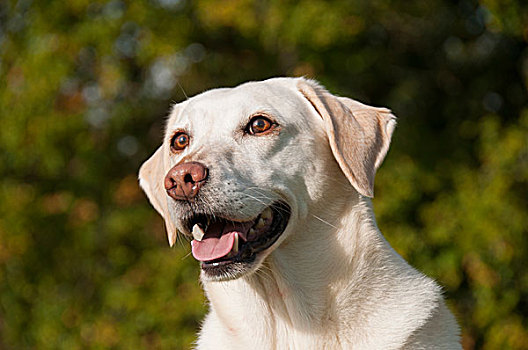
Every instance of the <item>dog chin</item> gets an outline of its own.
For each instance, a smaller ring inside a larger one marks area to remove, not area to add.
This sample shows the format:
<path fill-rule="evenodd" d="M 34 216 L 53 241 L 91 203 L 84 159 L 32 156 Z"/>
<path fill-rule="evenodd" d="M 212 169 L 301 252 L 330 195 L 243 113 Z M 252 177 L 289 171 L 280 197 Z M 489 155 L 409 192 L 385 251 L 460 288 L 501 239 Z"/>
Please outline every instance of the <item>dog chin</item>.
<path fill-rule="evenodd" d="M 234 262 L 228 265 L 219 267 L 212 268 L 205 266 L 201 262 L 201 277 L 203 281 L 217 282 L 235 280 L 252 274 L 258 270 L 265 259 L 271 252 L 274 247 L 272 247 L 266 252 L 262 252 L 257 255 L 252 262 Z"/>

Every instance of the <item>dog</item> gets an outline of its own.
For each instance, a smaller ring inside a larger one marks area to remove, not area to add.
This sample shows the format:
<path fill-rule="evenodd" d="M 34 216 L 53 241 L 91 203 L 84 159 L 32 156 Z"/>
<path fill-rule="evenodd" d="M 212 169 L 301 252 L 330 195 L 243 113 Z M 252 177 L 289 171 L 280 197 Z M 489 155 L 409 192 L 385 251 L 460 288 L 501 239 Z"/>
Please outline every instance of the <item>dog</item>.
<path fill-rule="evenodd" d="M 196 345 L 199 349 L 461 349 L 457 322 L 445 304 L 440 287 L 432 280 L 411 267 L 394 251 L 378 229 L 370 200 L 373 196 L 375 173 L 388 151 L 396 119 L 388 109 L 371 107 L 348 98 L 335 96 L 315 81 L 304 78 L 274 78 L 259 82 L 249 82 L 233 88 L 213 89 L 175 105 L 170 112 L 162 145 L 139 169 L 139 182 L 151 203 L 164 219 L 170 245 L 174 244 L 178 232 L 191 239 L 192 255 L 200 262 L 202 283 L 209 302 L 209 311 L 202 325 Z"/>

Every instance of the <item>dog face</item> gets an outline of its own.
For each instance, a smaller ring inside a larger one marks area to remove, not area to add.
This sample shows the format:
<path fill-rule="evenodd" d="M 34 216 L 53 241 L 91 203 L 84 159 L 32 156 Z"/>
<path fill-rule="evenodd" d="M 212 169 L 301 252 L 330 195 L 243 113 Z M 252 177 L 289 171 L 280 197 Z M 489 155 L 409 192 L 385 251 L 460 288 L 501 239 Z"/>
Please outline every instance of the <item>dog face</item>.
<path fill-rule="evenodd" d="M 162 145 L 140 170 L 140 183 L 153 205 L 165 219 L 170 245 L 174 243 L 177 231 L 194 238 L 191 243 L 193 256 L 201 262 L 203 278 L 211 280 L 233 279 L 255 271 L 266 257 L 290 236 L 300 235 L 295 228 L 330 191 L 332 184 L 329 174 L 333 169 L 342 172 L 360 195 L 372 196 L 374 174 L 387 152 L 395 122 L 388 110 L 369 107 L 349 99 L 333 96 L 314 82 L 301 78 L 274 78 L 266 81 L 247 83 L 232 89 L 216 89 L 201 94 L 175 106 L 170 115 Z"/>

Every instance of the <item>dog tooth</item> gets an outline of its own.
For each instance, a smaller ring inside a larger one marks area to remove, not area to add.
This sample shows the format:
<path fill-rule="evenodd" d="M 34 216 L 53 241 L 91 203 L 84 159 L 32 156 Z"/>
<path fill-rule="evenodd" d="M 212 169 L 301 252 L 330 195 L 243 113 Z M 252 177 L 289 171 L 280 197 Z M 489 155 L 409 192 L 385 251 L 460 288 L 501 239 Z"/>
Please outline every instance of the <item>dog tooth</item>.
<path fill-rule="evenodd" d="M 231 252 L 235 255 L 238 253 L 239 237 L 237 232 L 235 232 L 235 237 L 233 247 Z"/>
<path fill-rule="evenodd" d="M 262 219 L 266 220 L 271 218 L 272 216 L 272 211 L 270 207 L 268 207 L 262 212 L 261 217 Z"/>
<path fill-rule="evenodd" d="M 197 224 L 196 223 L 193 227 L 192 232 L 193 237 L 196 241 L 200 241 L 202 240 L 205 233 L 201 227 Z"/>
<path fill-rule="evenodd" d="M 255 226 L 256 229 L 259 229 L 264 227 L 265 225 L 265 219 L 261 217 L 258 221 L 256 225 Z"/>
<path fill-rule="evenodd" d="M 252 228 L 251 228 L 248 233 L 248 239 L 252 237 L 256 234 L 255 230 Z"/>

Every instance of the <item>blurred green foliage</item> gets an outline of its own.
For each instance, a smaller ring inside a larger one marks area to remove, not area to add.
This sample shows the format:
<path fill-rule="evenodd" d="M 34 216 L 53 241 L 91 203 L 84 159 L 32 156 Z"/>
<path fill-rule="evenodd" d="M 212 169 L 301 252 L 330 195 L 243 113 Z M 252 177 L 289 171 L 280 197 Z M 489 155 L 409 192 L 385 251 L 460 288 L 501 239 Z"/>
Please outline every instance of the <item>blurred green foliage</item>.
<path fill-rule="evenodd" d="M 528 240 L 528 97 L 528 4 L 522 1 L 372 0 L 343 1 L 211 0 L 61 1 L 5 0 L 0 3 L 0 349 L 99 349 L 114 348 L 177 349 L 190 347 L 206 307 L 198 281 L 198 265 L 188 255 L 188 242 L 180 242 L 174 250 L 167 247 L 163 223 L 136 185 L 137 168 L 159 145 L 165 116 L 171 103 L 210 88 L 281 75 L 304 75 L 318 79 L 333 92 L 376 105 L 389 106 L 400 119 L 389 156 L 377 176 L 375 206 L 380 227 L 396 250 L 409 261 L 445 286 L 446 296 L 462 327 L 464 349 L 528 349 Z"/>

